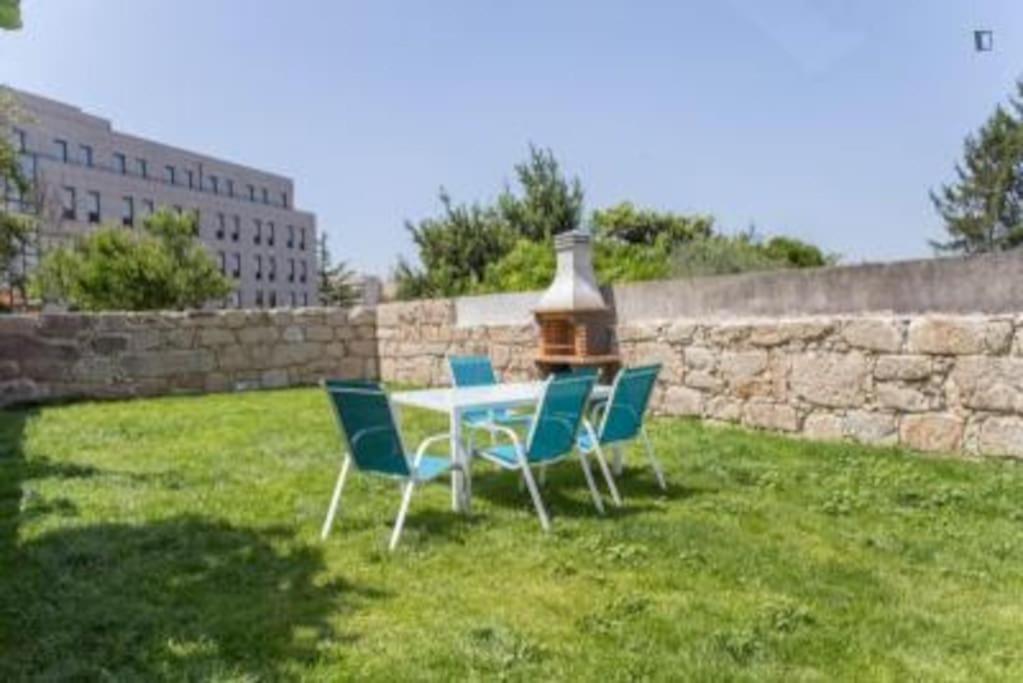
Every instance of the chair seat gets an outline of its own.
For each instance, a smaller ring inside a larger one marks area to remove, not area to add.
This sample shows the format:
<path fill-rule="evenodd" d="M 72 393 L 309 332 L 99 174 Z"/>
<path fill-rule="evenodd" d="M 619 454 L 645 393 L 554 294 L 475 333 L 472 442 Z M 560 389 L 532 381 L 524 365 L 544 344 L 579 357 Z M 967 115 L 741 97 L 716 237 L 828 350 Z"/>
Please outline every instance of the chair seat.
<path fill-rule="evenodd" d="M 415 472 L 414 479 L 418 481 L 428 481 L 449 471 L 452 465 L 451 461 L 447 458 L 424 455 L 421 460 Z"/>
<path fill-rule="evenodd" d="M 484 410 L 467 412 L 463 416 L 464 421 L 471 426 L 476 427 L 484 428 L 488 425 L 494 423 L 504 425 L 521 425 L 528 424 L 532 419 L 532 415 L 524 413 L 515 413 L 501 409 L 503 410 L 490 411 Z"/>
<path fill-rule="evenodd" d="M 512 468 L 519 467 L 520 463 L 517 451 L 514 445 L 510 444 L 501 444 L 485 448 L 480 450 L 481 455 L 489 459 L 494 460 L 507 467 Z"/>

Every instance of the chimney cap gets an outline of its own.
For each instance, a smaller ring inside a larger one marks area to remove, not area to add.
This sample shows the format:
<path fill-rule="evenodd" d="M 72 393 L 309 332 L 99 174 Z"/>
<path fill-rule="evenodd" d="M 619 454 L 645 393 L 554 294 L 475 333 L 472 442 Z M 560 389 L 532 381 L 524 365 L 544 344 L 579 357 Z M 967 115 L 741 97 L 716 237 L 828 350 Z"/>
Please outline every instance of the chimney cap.
<path fill-rule="evenodd" d="M 554 236 L 554 244 L 557 257 L 557 268 L 554 280 L 541 297 L 534 311 L 543 312 L 603 311 L 608 309 L 597 285 L 592 262 L 592 237 L 587 231 L 567 231 Z"/>

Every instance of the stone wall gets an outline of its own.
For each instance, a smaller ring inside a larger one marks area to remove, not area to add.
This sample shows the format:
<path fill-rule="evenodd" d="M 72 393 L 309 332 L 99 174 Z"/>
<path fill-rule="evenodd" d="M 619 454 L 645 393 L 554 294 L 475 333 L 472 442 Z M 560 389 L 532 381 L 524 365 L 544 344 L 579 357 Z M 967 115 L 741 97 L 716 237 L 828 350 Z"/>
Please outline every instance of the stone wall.
<path fill-rule="evenodd" d="M 38 316 L 0 316 L 0 407 L 14 403 L 84 397 L 124 397 L 183 392 L 224 391 L 251 388 L 267 388 L 312 383 L 327 375 L 354 379 L 378 376 L 375 312 L 370 309 L 299 309 L 270 311 L 244 310 L 149 314 L 46 314 Z"/>
<path fill-rule="evenodd" d="M 870 314 L 746 320 L 683 319 L 621 323 L 616 331 L 623 360 L 629 364 L 661 362 L 664 368 L 652 408 L 660 414 L 693 416 L 822 439 L 844 439 L 872 444 L 900 444 L 916 450 L 1023 456 L 1023 317 L 1010 315 L 912 315 Z M 536 349 L 536 332 L 530 324 L 460 326 L 453 300 L 382 305 L 378 310 L 379 363 L 382 379 L 424 385 L 450 383 L 444 357 L 452 353 L 481 353 L 489 355 L 504 380 L 535 377 L 532 359 Z"/>

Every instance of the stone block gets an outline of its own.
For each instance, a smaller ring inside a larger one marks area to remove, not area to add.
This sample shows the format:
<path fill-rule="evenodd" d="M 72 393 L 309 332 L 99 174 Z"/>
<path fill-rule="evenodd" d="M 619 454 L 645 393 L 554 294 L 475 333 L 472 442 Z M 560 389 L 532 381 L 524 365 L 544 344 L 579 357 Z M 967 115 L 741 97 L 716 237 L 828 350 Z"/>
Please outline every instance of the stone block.
<path fill-rule="evenodd" d="M 199 344 L 204 347 L 213 346 L 219 346 L 235 344 L 236 342 L 235 334 L 230 330 L 225 328 L 211 327 L 200 330 L 199 336 Z"/>
<path fill-rule="evenodd" d="M 260 375 L 260 385 L 265 388 L 282 388 L 289 385 L 289 375 L 287 370 L 283 369 L 274 369 L 265 371 Z"/>
<path fill-rule="evenodd" d="M 675 416 L 697 416 L 702 414 L 704 394 L 696 390 L 685 387 L 674 385 L 667 388 L 660 408 L 665 414 Z"/>
<path fill-rule="evenodd" d="M 993 416 L 985 419 L 980 428 L 978 444 L 981 453 L 987 455 L 1005 455 L 1017 457 L 1023 457 L 1023 418 L 1012 416 Z"/>
<path fill-rule="evenodd" d="M 305 328 L 305 336 L 309 341 L 318 342 L 327 342 L 334 339 L 334 330 L 332 327 L 325 325 L 311 325 Z"/>
<path fill-rule="evenodd" d="M 842 337 L 851 347 L 881 352 L 897 352 L 902 346 L 902 330 L 898 323 L 890 319 L 864 318 L 866 319 L 852 319 L 843 325 L 841 333 Z"/>
<path fill-rule="evenodd" d="M 889 414 L 865 411 L 849 411 L 843 419 L 843 430 L 846 436 L 860 443 L 869 444 L 894 444 L 897 438 L 895 417 Z"/>
<path fill-rule="evenodd" d="M 243 328 L 238 333 L 238 339 L 244 345 L 274 342 L 278 340 L 279 336 L 279 332 L 275 327 L 267 325 L 268 326 L 256 326 Z"/>
<path fill-rule="evenodd" d="M 804 420 L 802 432 L 808 438 L 820 440 L 841 440 L 844 435 L 843 419 L 836 415 L 824 412 L 815 412 L 808 415 Z"/>
<path fill-rule="evenodd" d="M 111 358 L 96 356 L 91 356 L 80 359 L 72 366 L 71 375 L 74 380 L 81 382 L 103 384 L 110 383 L 116 380 L 120 373 L 118 365 Z"/>
<path fill-rule="evenodd" d="M 710 371 L 715 368 L 717 356 L 713 351 L 705 347 L 694 346 L 684 347 L 683 356 L 687 369 L 695 370 Z"/>
<path fill-rule="evenodd" d="M 657 340 L 660 334 L 661 327 L 660 323 L 652 322 L 649 323 L 637 322 L 618 325 L 616 332 L 616 337 L 620 343 L 650 342 Z"/>
<path fill-rule="evenodd" d="M 907 415 L 901 418 L 899 433 L 900 443 L 915 450 L 949 452 L 958 451 L 962 442 L 964 424 L 962 419 L 952 414 L 933 413 L 929 414 Z"/>
<path fill-rule="evenodd" d="M 310 342 L 298 342 L 296 343 L 280 343 L 272 347 L 270 359 L 270 365 L 274 368 L 282 368 L 305 363 L 325 353 L 324 345 Z"/>
<path fill-rule="evenodd" d="M 920 380 L 928 378 L 932 372 L 932 362 L 930 356 L 920 355 L 882 355 L 877 358 L 874 369 L 874 377 L 880 380 Z"/>
<path fill-rule="evenodd" d="M 723 386 L 723 382 L 712 373 L 704 371 L 687 371 L 684 376 L 684 385 L 699 389 L 718 392 Z"/>
<path fill-rule="evenodd" d="M 352 324 L 357 326 L 366 325 L 373 325 L 377 319 L 377 314 L 375 309 L 362 306 L 354 306 L 348 313 L 348 319 Z M 446 315 L 441 322 L 449 320 Z"/>
<path fill-rule="evenodd" d="M 302 327 L 298 325 L 288 325 L 282 332 L 281 337 L 283 341 L 293 343 L 305 341 L 305 333 Z"/>
<path fill-rule="evenodd" d="M 1011 342 L 1013 330 L 1011 320 L 990 320 L 982 318 L 960 317 L 928 316 L 910 321 L 907 347 L 910 352 L 938 355 L 1000 354 L 1008 352 Z"/>
<path fill-rule="evenodd" d="M 67 338 L 73 338 L 81 332 L 91 328 L 93 321 L 92 316 L 77 314 L 45 314 L 40 316 L 37 330 L 39 334 L 46 337 Z"/>
<path fill-rule="evenodd" d="M 1023 358 L 1013 357 L 966 356 L 957 360 L 950 376 L 950 387 L 960 403 L 969 408 L 1002 412 L 1023 413 Z"/>
<path fill-rule="evenodd" d="M 917 386 L 895 382 L 879 382 L 875 388 L 877 401 L 880 407 L 894 409 L 901 412 L 923 412 L 942 408 L 940 398 L 928 395 Z"/>
<path fill-rule="evenodd" d="M 128 353 L 121 357 L 121 365 L 127 377 L 132 378 L 136 377 L 145 378 L 167 377 L 180 374 L 204 373 L 213 370 L 216 364 L 213 352 L 208 350 L 172 350 L 137 353 Z"/>
<path fill-rule="evenodd" d="M 129 336 L 123 335 L 101 335 L 94 338 L 91 343 L 91 347 L 97 354 L 104 355 L 111 355 L 128 349 L 130 342 Z"/>
<path fill-rule="evenodd" d="M 664 328 L 663 333 L 665 340 L 671 343 L 690 343 L 694 338 L 698 330 L 698 326 L 695 323 L 687 321 L 674 321 Z"/>
<path fill-rule="evenodd" d="M 731 422 L 740 422 L 742 415 L 743 402 L 724 396 L 715 396 L 706 401 L 705 413 L 708 417 L 717 420 Z"/>
<path fill-rule="evenodd" d="M 743 423 L 749 426 L 777 431 L 792 432 L 799 430 L 798 413 L 792 406 L 758 401 L 750 401 L 745 404 L 743 412 Z"/>
<path fill-rule="evenodd" d="M 809 352 L 795 355 L 791 359 L 790 385 L 796 395 L 814 405 L 833 407 L 856 407 L 864 404 L 867 390 L 866 382 L 868 373 L 865 356 L 857 352 L 845 353 L 831 353 Z"/>
<path fill-rule="evenodd" d="M 819 339 L 834 331 L 834 323 L 826 320 L 795 320 L 791 321 L 757 323 L 752 328 L 749 339 L 753 345 L 767 347 L 781 345 L 792 342 L 807 342 Z"/>

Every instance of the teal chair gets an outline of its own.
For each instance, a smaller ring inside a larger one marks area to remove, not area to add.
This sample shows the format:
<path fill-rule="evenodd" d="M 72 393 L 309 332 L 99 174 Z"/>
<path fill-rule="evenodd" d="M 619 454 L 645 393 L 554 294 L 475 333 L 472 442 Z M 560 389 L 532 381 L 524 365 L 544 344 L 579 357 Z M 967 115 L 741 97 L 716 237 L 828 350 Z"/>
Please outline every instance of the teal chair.
<path fill-rule="evenodd" d="M 586 421 L 578 445 L 582 452 L 596 454 L 615 504 L 621 505 L 621 499 L 613 478 L 607 468 L 603 452 L 604 447 L 620 447 L 627 443 L 638 439 L 642 441 L 647 455 L 659 485 L 665 491 L 667 487 L 662 468 L 656 457 L 644 427 L 644 418 L 661 366 L 656 364 L 640 367 L 622 369 L 617 375 L 606 404 L 597 411 L 596 428 L 590 421 Z"/>
<path fill-rule="evenodd" d="M 457 387 L 485 386 L 497 384 L 497 378 L 490 358 L 482 355 L 460 355 L 447 357 L 453 385 Z M 487 410 L 469 411 L 462 416 L 466 426 L 487 431 L 493 435 L 493 425 L 520 426 L 527 427 L 532 415 L 514 412 L 505 409 Z M 471 440 L 469 451 L 472 451 Z"/>
<path fill-rule="evenodd" d="M 388 547 L 392 551 L 398 543 L 415 486 L 429 481 L 447 473 L 455 466 L 450 458 L 426 455 L 427 449 L 439 442 L 447 443 L 450 438 L 448 433 L 431 436 L 421 443 L 413 456 L 405 449 L 388 396 L 377 383 L 366 381 L 327 380 L 323 383 L 347 449 L 321 533 L 323 541 L 329 536 L 340 502 L 342 493 L 351 465 L 365 473 L 397 480 L 402 486 L 402 500 Z"/>
<path fill-rule="evenodd" d="M 504 469 L 520 471 L 531 496 L 543 531 L 549 531 L 550 522 L 532 472 L 532 468 L 542 468 L 570 457 L 575 451 L 584 413 L 595 382 L 593 377 L 552 377 L 545 382 L 543 392 L 524 443 L 513 429 L 500 425 L 494 425 L 495 432 L 507 437 L 511 443 L 493 445 L 479 450 L 479 456 L 492 462 Z M 595 484 L 588 460 L 588 454 L 580 452 L 579 459 L 594 503 L 600 514 L 605 511 Z M 596 458 L 603 457 L 599 452 L 594 452 Z"/>

